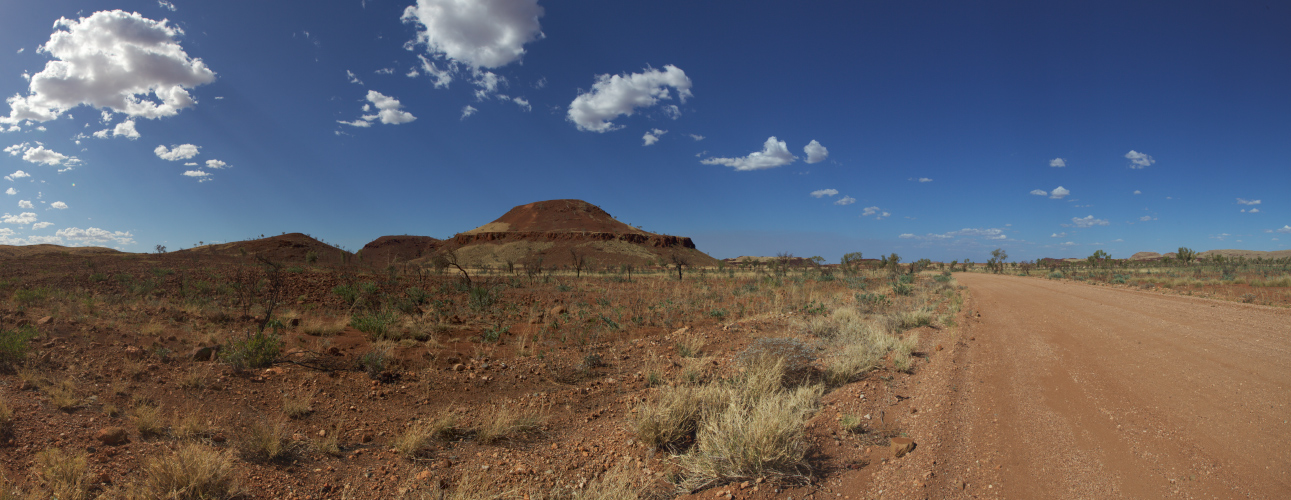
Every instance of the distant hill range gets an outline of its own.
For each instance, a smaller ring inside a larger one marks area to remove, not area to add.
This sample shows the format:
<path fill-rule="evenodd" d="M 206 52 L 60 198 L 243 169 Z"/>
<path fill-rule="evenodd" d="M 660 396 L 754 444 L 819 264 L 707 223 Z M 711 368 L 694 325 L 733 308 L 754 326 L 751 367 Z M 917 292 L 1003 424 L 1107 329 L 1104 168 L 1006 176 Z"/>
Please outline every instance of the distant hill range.
<path fill-rule="evenodd" d="M 353 254 L 302 233 L 288 233 L 282 235 L 250 240 L 226 243 L 209 244 L 187 249 L 178 250 L 170 253 L 178 255 L 209 254 L 234 257 L 259 255 L 276 262 L 291 263 L 305 263 L 312 252 L 316 257 L 316 262 L 322 264 L 340 264 L 348 260 Z"/>

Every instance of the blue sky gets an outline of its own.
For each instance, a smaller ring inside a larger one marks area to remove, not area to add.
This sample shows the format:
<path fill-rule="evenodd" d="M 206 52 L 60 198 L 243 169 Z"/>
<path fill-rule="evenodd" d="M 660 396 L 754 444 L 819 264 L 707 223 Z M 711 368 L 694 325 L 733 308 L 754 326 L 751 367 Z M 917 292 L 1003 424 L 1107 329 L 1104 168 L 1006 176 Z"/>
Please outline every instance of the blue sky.
<path fill-rule="evenodd" d="M 1119 258 L 1138 251 L 1228 248 L 1278 250 L 1291 241 L 1291 91 L 1291 5 L 1279 2 L 1034 2 L 577 2 L 402 0 L 308 2 L 48 1 L 0 5 L 0 168 L 0 244 L 51 243 L 145 251 L 299 231 L 353 250 L 386 233 L 450 236 L 490 221 L 513 206 L 545 199 L 582 198 L 645 230 L 688 236 L 717 258 L 787 252 L 836 260 L 845 252 L 983 261 L 998 246 L 1017 259 L 1087 256 L 1100 248 Z"/>

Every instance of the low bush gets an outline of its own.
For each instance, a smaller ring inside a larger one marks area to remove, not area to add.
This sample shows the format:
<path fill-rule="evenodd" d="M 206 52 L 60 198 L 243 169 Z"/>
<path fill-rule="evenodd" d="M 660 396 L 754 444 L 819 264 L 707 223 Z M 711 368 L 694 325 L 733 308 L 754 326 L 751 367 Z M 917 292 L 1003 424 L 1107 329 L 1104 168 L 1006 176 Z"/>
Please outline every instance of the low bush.
<path fill-rule="evenodd" d="M 150 458 L 144 467 L 143 489 L 147 492 L 147 497 L 152 498 L 172 500 L 209 500 L 233 498 L 241 492 L 235 481 L 234 463 L 228 453 L 215 450 L 201 444 L 190 443 L 181 446 L 172 456 Z"/>
<path fill-rule="evenodd" d="M 378 340 L 383 339 L 389 336 L 391 326 L 396 322 L 397 318 L 394 313 L 387 311 L 382 311 L 378 312 L 372 312 L 356 315 L 351 318 L 350 325 L 362 332 L 369 334 L 373 340 Z"/>
<path fill-rule="evenodd" d="M 0 329 L 0 369 L 12 369 L 24 360 L 30 348 L 30 341 L 38 335 L 33 327 L 27 326 L 11 330 Z"/>
<path fill-rule="evenodd" d="M 37 473 L 50 498 L 55 498 L 61 500 L 85 500 L 89 498 L 90 479 L 87 474 L 88 460 L 86 453 L 69 452 L 59 448 L 53 448 L 38 453 L 35 458 Z"/>
<path fill-rule="evenodd" d="M 538 413 L 503 406 L 495 409 L 490 414 L 485 416 L 483 422 L 477 426 L 475 436 L 476 441 L 486 444 L 494 444 L 537 432 L 543 419 Z"/>
<path fill-rule="evenodd" d="M 271 366 L 277 359 L 281 351 L 282 344 L 281 339 L 278 335 L 271 333 L 258 332 L 230 342 L 228 346 L 220 351 L 221 359 L 239 371 L 249 368 L 263 368 Z"/>
<path fill-rule="evenodd" d="M 269 422 L 257 420 L 247 427 L 247 433 L 239 444 L 243 456 L 247 461 L 264 462 L 287 462 L 294 458 L 299 450 L 295 443 L 289 440 L 285 429 L 285 425 L 283 421 Z"/>

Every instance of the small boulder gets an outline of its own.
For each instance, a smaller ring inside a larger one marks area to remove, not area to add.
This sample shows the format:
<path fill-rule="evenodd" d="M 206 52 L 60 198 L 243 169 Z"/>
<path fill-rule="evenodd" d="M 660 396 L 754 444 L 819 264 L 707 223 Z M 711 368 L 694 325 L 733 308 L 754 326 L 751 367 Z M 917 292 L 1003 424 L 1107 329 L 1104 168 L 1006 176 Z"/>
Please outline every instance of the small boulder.
<path fill-rule="evenodd" d="M 219 346 L 205 346 L 203 347 L 199 347 L 193 350 L 191 357 L 194 361 L 210 361 L 214 358 L 219 349 Z"/>
<path fill-rule="evenodd" d="M 137 360 L 142 358 L 145 356 L 145 352 L 137 346 L 126 346 L 124 350 L 126 357 L 133 360 Z"/>
<path fill-rule="evenodd" d="M 568 309 L 563 305 L 556 305 L 549 310 L 549 316 L 555 317 L 561 315 L 559 314 L 564 314 L 568 313 Z"/>
<path fill-rule="evenodd" d="M 129 440 L 127 431 L 120 427 L 108 427 L 99 430 L 96 434 L 95 439 L 104 444 L 110 446 L 114 446 L 126 443 Z"/>
<path fill-rule="evenodd" d="M 891 439 L 890 447 L 895 458 L 900 458 L 915 449 L 916 443 L 911 438 L 901 437 L 896 437 Z"/>
<path fill-rule="evenodd" d="M 48 324 L 52 322 L 54 318 L 51 316 L 46 316 L 41 318 L 37 321 L 37 325 L 44 325 Z"/>

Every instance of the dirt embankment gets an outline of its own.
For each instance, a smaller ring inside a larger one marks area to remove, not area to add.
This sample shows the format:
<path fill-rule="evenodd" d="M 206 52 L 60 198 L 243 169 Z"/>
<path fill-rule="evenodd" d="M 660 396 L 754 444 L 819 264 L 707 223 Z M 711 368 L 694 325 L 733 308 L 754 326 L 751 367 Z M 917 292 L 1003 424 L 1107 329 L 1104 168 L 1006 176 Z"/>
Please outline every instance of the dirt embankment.
<path fill-rule="evenodd" d="M 1286 422 L 1291 399 L 1291 374 L 1284 362 L 1291 353 L 1290 310 L 1071 283 L 967 273 L 955 276 L 971 290 L 971 316 L 950 361 L 926 367 L 919 387 L 910 397 L 920 410 L 904 412 L 905 428 L 921 445 L 905 462 L 878 471 L 868 491 L 872 496 L 898 498 L 1291 498 L 1291 428 Z"/>

